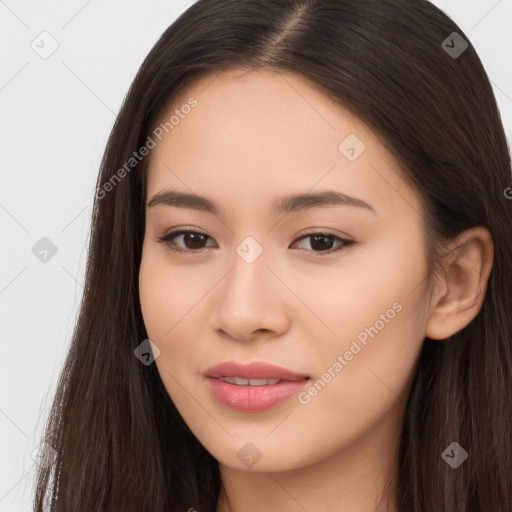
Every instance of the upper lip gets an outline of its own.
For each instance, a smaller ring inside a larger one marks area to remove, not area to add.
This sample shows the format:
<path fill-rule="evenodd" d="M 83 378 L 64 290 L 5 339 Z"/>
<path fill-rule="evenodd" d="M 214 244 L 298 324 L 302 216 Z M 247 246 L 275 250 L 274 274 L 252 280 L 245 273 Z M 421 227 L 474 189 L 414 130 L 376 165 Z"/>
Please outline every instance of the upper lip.
<path fill-rule="evenodd" d="M 204 373 L 206 377 L 214 378 L 225 377 L 237 377 L 247 379 L 277 379 L 291 381 L 302 380 L 310 377 L 306 375 L 294 372 L 290 370 L 264 362 L 252 362 L 248 364 L 243 364 L 232 361 L 227 361 L 207 369 Z"/>

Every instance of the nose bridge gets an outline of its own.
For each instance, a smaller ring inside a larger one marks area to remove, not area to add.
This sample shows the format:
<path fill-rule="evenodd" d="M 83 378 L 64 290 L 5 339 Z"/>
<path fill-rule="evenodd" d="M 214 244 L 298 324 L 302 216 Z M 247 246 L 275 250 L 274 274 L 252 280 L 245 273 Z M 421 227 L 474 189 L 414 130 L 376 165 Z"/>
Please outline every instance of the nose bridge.
<path fill-rule="evenodd" d="M 254 303 L 260 302 L 261 296 L 269 286 L 268 280 L 273 276 L 267 267 L 269 265 L 268 250 L 264 250 L 263 245 L 258 242 L 253 236 L 247 236 L 236 246 L 235 251 L 230 261 L 232 269 L 227 280 L 226 299 L 232 298 L 239 303 L 242 308 L 245 303 L 249 306 Z"/>
<path fill-rule="evenodd" d="M 235 253 L 230 260 L 231 271 L 226 276 L 217 308 L 217 323 L 219 328 L 238 338 L 245 338 L 257 330 L 263 329 L 276 331 L 283 328 L 286 321 L 286 314 L 282 305 L 282 299 L 280 290 L 275 288 L 280 284 L 269 268 L 272 264 L 269 257 L 271 250 L 266 250 L 253 236 L 247 236 L 235 249 Z"/>

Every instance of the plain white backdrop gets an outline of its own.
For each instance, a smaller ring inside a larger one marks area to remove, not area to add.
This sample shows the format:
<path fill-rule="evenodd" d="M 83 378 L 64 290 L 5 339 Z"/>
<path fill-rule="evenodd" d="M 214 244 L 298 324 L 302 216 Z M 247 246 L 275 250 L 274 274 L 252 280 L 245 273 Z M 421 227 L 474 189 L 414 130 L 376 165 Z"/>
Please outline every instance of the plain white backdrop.
<path fill-rule="evenodd" d="M 48 0 L 36 3 L 25 0 L 0 0 L 0 167 L 1 171 L 0 206 L 1 247 L 0 286 L 1 341 L 0 364 L 0 512 L 30 512 L 35 464 L 31 454 L 37 446 L 74 326 L 83 284 L 91 209 L 100 159 L 120 105 L 139 66 L 160 35 L 195 0 L 153 0 L 146 2 L 130 0 Z M 512 143 L 512 0 L 434 0 L 434 4 L 444 10 L 464 31 L 478 51 L 494 87 L 508 138 Z M 37 249 L 45 236 L 51 243 L 43 257 Z"/>

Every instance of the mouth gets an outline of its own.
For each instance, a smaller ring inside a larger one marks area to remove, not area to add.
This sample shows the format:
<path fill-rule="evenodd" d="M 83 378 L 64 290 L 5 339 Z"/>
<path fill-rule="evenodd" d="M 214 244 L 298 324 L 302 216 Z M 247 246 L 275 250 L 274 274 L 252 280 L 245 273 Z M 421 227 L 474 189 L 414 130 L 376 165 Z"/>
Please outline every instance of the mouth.
<path fill-rule="evenodd" d="M 239 386 L 255 386 L 274 385 L 284 381 L 280 379 L 248 379 L 237 377 L 220 377 L 217 379 L 225 382 Z"/>
<path fill-rule="evenodd" d="M 311 379 L 308 375 L 302 374 L 270 364 L 261 362 L 256 362 L 246 365 L 234 362 L 226 362 L 211 368 L 204 373 L 207 385 L 213 397 L 221 405 L 238 411 L 249 412 L 260 412 L 273 407 L 287 400 L 302 390 Z"/>

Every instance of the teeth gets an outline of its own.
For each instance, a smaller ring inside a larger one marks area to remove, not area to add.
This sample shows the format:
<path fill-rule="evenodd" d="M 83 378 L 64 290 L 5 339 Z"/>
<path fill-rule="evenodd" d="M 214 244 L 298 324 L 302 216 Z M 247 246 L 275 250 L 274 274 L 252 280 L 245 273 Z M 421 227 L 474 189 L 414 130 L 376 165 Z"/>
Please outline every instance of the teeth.
<path fill-rule="evenodd" d="M 271 385 L 279 383 L 281 379 L 247 379 L 235 377 L 220 377 L 219 380 L 222 380 L 228 383 L 233 384 L 244 386 L 256 386 Z"/>

